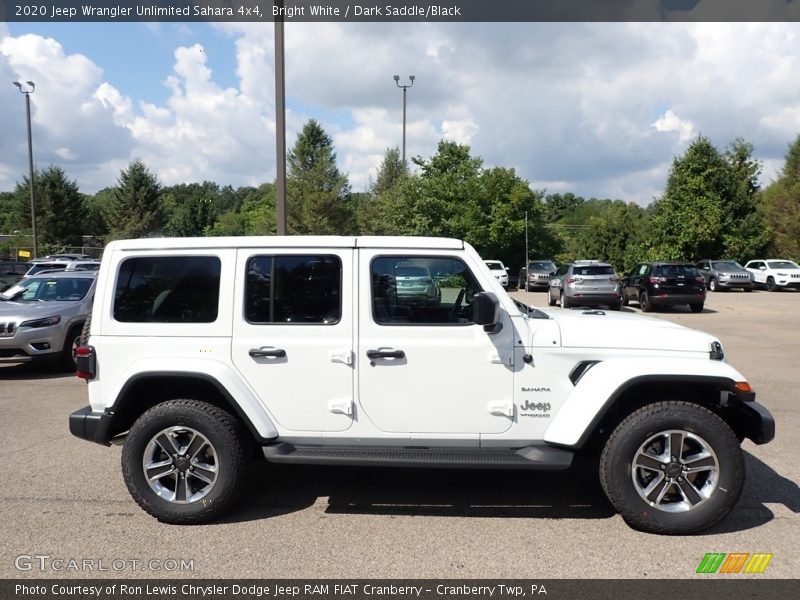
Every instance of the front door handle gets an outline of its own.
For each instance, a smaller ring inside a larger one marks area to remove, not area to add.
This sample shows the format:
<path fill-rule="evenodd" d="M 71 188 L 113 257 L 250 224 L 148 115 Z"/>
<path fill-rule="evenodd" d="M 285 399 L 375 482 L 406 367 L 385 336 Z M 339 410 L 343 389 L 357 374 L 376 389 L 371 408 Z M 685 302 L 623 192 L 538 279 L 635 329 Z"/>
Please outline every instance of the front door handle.
<path fill-rule="evenodd" d="M 366 354 L 369 359 L 384 358 L 402 359 L 405 358 L 405 353 L 401 350 L 367 350 Z"/>
<path fill-rule="evenodd" d="M 281 358 L 286 357 L 286 351 L 283 349 L 278 349 L 270 347 L 263 347 L 259 348 L 254 348 L 250 349 L 248 353 L 250 357 L 257 358 L 261 357 L 274 358 Z"/>

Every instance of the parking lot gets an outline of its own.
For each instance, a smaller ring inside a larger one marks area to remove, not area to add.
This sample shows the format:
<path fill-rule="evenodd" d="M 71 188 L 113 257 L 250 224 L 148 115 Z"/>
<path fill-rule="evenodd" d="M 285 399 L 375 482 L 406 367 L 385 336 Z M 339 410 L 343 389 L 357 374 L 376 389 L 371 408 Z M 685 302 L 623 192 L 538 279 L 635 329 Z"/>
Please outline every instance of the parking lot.
<path fill-rule="evenodd" d="M 631 531 L 605 500 L 590 462 L 560 473 L 408 470 L 257 466 L 242 505 L 219 524 L 190 527 L 164 525 L 147 516 L 130 498 L 120 475 L 120 447 L 104 448 L 71 437 L 67 427 L 67 414 L 87 404 L 85 383 L 73 376 L 34 367 L 0 366 L 0 577 L 159 577 L 163 576 L 288 578 L 292 577 L 573 578 L 686 578 L 691 577 L 706 552 L 767 552 L 775 554 L 763 577 L 800 578 L 797 542 L 800 537 L 800 369 L 800 292 L 766 293 L 710 293 L 703 314 L 691 314 L 687 306 L 653 315 L 710 332 L 722 339 L 728 361 L 745 374 L 777 421 L 777 440 L 761 448 L 745 441 L 747 480 L 741 502 L 725 520 L 706 533 L 691 537 L 663 537 Z M 125 568 L 106 572 L 54 569 L 52 559 L 92 560 Z M 514 292 L 524 302 L 545 306 L 545 293 Z M 191 569 L 176 573 L 172 562 L 191 561 Z M 27 557 L 50 556 L 44 561 Z M 637 307 L 622 309 L 637 314 Z"/>

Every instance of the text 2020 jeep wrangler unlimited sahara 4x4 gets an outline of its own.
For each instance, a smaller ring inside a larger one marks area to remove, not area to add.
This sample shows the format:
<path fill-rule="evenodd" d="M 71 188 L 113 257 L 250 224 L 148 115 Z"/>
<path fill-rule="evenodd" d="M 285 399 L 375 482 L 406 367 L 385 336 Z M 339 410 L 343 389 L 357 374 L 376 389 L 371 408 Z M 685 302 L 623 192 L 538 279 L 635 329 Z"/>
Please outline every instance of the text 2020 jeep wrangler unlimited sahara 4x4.
<path fill-rule="evenodd" d="M 738 500 L 745 475 L 740 440 L 766 443 L 774 437 L 774 422 L 742 375 L 724 361 L 721 344 L 711 336 L 658 319 L 593 311 L 541 311 L 513 301 L 470 245 L 452 239 L 355 237 L 248 237 L 114 241 L 106 249 L 99 276 L 89 339 L 77 350 L 78 374 L 88 380 L 89 405 L 69 417 L 72 434 L 104 445 L 123 438 L 122 471 L 129 490 L 143 510 L 170 523 L 202 523 L 219 516 L 232 505 L 246 476 L 246 465 L 259 449 L 270 462 L 396 466 L 567 469 L 576 453 L 600 453 L 600 480 L 609 500 L 632 526 L 654 532 L 688 534 L 719 521 Z M 426 273 L 422 279 L 400 276 L 413 271 Z"/>

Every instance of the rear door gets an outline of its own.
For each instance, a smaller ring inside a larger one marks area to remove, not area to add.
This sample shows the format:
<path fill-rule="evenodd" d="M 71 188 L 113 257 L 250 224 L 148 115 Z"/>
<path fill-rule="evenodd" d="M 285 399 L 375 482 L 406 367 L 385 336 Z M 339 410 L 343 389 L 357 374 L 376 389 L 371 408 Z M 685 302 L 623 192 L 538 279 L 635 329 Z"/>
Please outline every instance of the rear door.
<path fill-rule="evenodd" d="M 321 250 L 292 248 L 275 250 L 240 249 L 237 254 L 236 277 L 246 285 L 236 285 L 232 351 L 232 361 L 267 407 L 279 426 L 292 431 L 343 431 L 351 426 L 353 418 L 353 312 L 352 249 Z"/>

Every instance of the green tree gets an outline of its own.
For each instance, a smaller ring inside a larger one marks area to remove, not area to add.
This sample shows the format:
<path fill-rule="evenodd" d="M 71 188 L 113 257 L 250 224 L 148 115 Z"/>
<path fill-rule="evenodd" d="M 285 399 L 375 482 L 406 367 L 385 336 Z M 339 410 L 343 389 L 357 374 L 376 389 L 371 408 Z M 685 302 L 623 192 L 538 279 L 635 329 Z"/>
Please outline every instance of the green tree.
<path fill-rule="evenodd" d="M 398 195 L 402 193 L 401 189 L 408 176 L 407 170 L 401 159 L 397 148 L 388 148 L 377 173 L 377 178 L 369 187 L 369 193 L 365 196 L 356 196 L 352 206 L 355 216 L 356 231 L 361 234 L 368 235 L 390 235 L 399 233 L 394 222 L 389 220 L 388 216 L 392 211 L 392 207 L 398 200 Z"/>
<path fill-rule="evenodd" d="M 800 261 L 800 135 L 798 135 L 787 151 L 785 162 L 780 177 L 760 193 L 758 200 L 765 215 L 765 220 L 773 235 L 769 245 L 769 253 L 774 256 L 789 258 L 796 261 Z"/>
<path fill-rule="evenodd" d="M 77 246 L 81 244 L 82 234 L 87 234 L 85 221 L 87 213 L 84 197 L 80 192 L 76 181 L 67 178 L 62 168 L 55 166 L 50 166 L 39 173 L 37 177 L 37 192 L 39 209 L 37 213 L 37 234 L 41 243 L 56 246 Z"/>
<path fill-rule="evenodd" d="M 161 191 L 161 206 L 166 219 L 165 234 L 173 236 L 201 236 L 209 228 L 213 226 L 217 219 L 219 202 L 219 188 L 217 184 L 206 181 L 201 184 L 194 183 L 188 184 L 181 184 L 165 188 Z"/>
<path fill-rule="evenodd" d="M 702 258 L 731 258 L 743 260 L 759 252 L 766 243 L 768 238 L 754 201 L 757 174 L 760 168 L 751 157 L 752 147 L 740 140 L 733 143 L 726 155 L 720 154 L 707 138 L 701 136 L 689 146 L 684 156 L 674 158 L 664 194 L 655 203 L 649 237 L 640 252 L 647 258 L 682 260 L 696 260 Z"/>
<path fill-rule="evenodd" d="M 578 235 L 576 256 L 606 261 L 611 263 L 619 273 L 628 271 L 638 259 L 631 250 L 639 245 L 646 229 L 646 217 L 644 209 L 636 205 L 618 200 L 614 201 L 606 200 L 599 201 L 592 199 L 587 202 L 602 207 L 602 212 L 589 217 L 586 223 L 587 227 Z"/>
<path fill-rule="evenodd" d="M 159 231 L 162 225 L 162 215 L 159 204 L 161 187 L 157 178 L 141 160 L 133 160 L 121 173 L 113 194 L 106 208 L 106 218 L 112 239 L 144 237 Z"/>
<path fill-rule="evenodd" d="M 313 119 L 306 123 L 288 157 L 287 190 L 287 229 L 292 234 L 346 234 L 352 230 L 352 220 L 346 201 L 350 194 L 350 187 L 346 176 L 338 170 L 332 139 L 327 135 L 318 122 Z"/>

